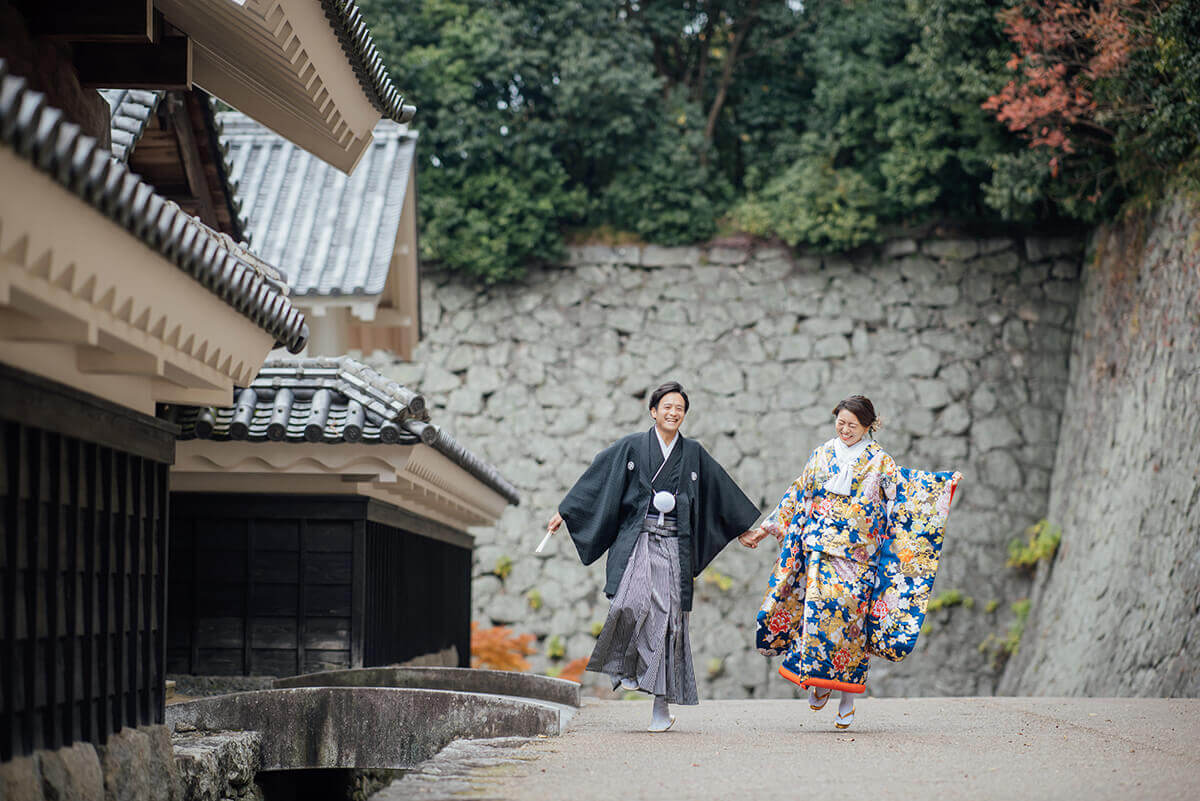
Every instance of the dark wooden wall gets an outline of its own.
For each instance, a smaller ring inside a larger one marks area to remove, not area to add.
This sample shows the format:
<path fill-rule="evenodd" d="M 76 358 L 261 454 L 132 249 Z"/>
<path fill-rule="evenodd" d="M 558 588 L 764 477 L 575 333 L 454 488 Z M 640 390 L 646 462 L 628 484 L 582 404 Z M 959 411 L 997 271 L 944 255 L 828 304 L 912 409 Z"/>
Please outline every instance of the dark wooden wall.
<path fill-rule="evenodd" d="M 122 727 L 162 723 L 164 701 L 164 612 L 166 595 L 168 466 L 173 457 L 174 427 L 9 368 L 0 368 L 0 762 L 41 749 L 55 749 L 80 740 L 100 744 Z"/>
<path fill-rule="evenodd" d="M 368 666 L 392 664 L 454 646 L 458 649 L 460 667 L 469 666 L 471 596 L 470 591 L 472 551 L 436 540 L 413 535 L 391 526 L 369 520 L 366 533 L 366 598 L 364 606 L 364 664 Z"/>
<path fill-rule="evenodd" d="M 248 495 L 220 496 L 173 493 L 173 544 L 171 566 L 168 651 L 168 672 L 202 675 L 289 675 L 351 666 L 350 637 L 353 598 L 352 578 L 355 538 L 361 539 L 364 522 L 349 517 L 353 510 L 338 504 Z"/>
<path fill-rule="evenodd" d="M 172 539 L 167 660 L 168 672 L 201 675 L 294 675 L 307 672 L 396 662 L 456 644 L 464 662 L 469 652 L 471 538 L 366 498 L 236 494 L 178 493 L 172 494 Z M 440 539 L 411 530 L 431 526 L 439 530 Z"/>

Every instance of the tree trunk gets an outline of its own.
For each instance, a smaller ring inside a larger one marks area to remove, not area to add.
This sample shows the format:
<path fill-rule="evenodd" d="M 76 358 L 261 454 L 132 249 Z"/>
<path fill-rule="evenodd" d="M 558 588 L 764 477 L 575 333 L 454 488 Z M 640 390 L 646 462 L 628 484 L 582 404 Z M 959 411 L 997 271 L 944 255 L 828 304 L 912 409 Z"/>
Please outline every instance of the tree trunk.
<path fill-rule="evenodd" d="M 747 36 L 757 21 L 758 0 L 752 3 L 741 29 L 736 32 L 727 57 L 724 62 L 721 76 L 715 97 L 709 111 L 704 134 L 706 142 L 711 142 L 714 134 L 717 120 L 725 102 L 735 66 L 738 59 L 740 50 Z M 701 160 L 706 161 L 706 153 Z"/>

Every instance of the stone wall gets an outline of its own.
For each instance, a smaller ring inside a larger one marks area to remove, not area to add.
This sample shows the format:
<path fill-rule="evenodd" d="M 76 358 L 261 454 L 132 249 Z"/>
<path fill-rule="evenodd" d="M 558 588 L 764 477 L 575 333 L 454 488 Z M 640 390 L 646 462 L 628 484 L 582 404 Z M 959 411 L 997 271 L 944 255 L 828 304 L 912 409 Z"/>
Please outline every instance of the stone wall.
<path fill-rule="evenodd" d="M 1195 202 L 1176 197 L 1147 218 L 1098 231 L 1092 240 L 1072 346 L 1070 378 L 1047 518 L 1062 528 L 1062 542 L 1054 563 L 1040 568 L 1031 614 L 1017 657 L 1010 663 L 1000 687 L 1003 692 L 1045 695 L 1200 695 L 1200 412 L 1195 408 L 1200 392 L 1200 209 Z"/>
<path fill-rule="evenodd" d="M 181 801 L 263 801 L 264 795 L 255 780 L 261 765 L 261 733 L 254 731 L 220 732 L 177 731 L 173 738 L 175 761 L 182 780 Z"/>
<path fill-rule="evenodd" d="M 40 750 L 30 755 L 0 763 L 0 799 L 8 801 L 183 801 L 185 797 L 173 753 L 169 732 L 164 725 L 123 729 L 110 736 L 106 744 L 101 746 L 81 742 L 55 750 Z"/>
<path fill-rule="evenodd" d="M 1007 542 L 1044 515 L 1054 459 L 1077 288 L 1079 242 L 1071 239 L 961 239 L 896 239 L 875 251 L 825 258 L 761 246 L 689 248 L 585 247 L 572 251 L 570 266 L 535 271 L 520 285 L 485 289 L 442 275 L 425 275 L 422 300 L 424 338 L 413 363 L 378 366 L 425 393 L 438 420 L 522 489 L 524 502 L 477 536 L 473 615 L 482 625 L 503 624 L 539 636 L 538 672 L 557 666 L 545 653 L 561 642 L 567 660 L 588 655 L 606 611 L 602 566 L 582 567 L 567 537 L 557 535 L 541 556 L 532 552 L 559 500 L 597 451 L 622 434 L 650 427 L 645 398 L 661 380 L 679 379 L 689 390 L 692 406 L 682 431 L 702 442 L 765 512 L 775 504 L 815 446 L 832 436 L 831 408 L 846 394 L 870 395 L 885 421 L 879 441 L 902 464 L 965 473 L 947 536 L 937 591 L 958 589 L 976 601 L 936 613 L 912 658 L 895 666 L 875 660 L 870 687 L 875 694 L 991 694 L 998 676 L 979 643 L 1008 626 L 1008 603 L 1027 594 L 1029 580 L 1005 568 Z M 750 551 L 733 544 L 699 583 L 691 628 L 702 698 L 789 695 L 793 691 L 752 648 L 753 621 L 775 553 L 768 546 Z M 590 673 L 586 687 L 603 681 Z"/>

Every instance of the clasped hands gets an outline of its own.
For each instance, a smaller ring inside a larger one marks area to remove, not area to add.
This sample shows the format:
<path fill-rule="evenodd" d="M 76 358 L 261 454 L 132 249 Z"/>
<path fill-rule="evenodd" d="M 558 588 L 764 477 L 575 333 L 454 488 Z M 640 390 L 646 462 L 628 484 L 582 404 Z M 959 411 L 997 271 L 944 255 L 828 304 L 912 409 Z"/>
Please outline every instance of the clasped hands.
<path fill-rule="evenodd" d="M 756 548 L 759 543 L 769 535 L 774 536 L 777 541 L 781 541 L 783 536 L 783 531 L 778 526 L 768 522 L 761 526 L 742 533 L 738 538 L 739 542 L 744 546 L 752 549 Z"/>

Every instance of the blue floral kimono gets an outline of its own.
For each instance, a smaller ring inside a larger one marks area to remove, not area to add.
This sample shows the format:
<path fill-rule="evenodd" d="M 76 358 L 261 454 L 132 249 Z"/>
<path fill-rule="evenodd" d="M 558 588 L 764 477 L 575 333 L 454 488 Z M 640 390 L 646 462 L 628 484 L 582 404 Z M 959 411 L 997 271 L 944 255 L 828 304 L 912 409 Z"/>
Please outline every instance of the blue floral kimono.
<path fill-rule="evenodd" d="M 955 472 L 934 473 L 901 468 L 874 442 L 869 443 L 854 463 L 849 495 L 829 493 L 825 486 L 839 470 L 833 439 L 814 450 L 804 469 L 763 525 L 784 532 L 782 547 L 757 619 L 756 645 L 767 656 L 784 655 L 779 673 L 797 684 L 863 693 L 870 654 L 899 662 L 915 645 L 935 576 L 950 500 L 961 475 Z"/>

